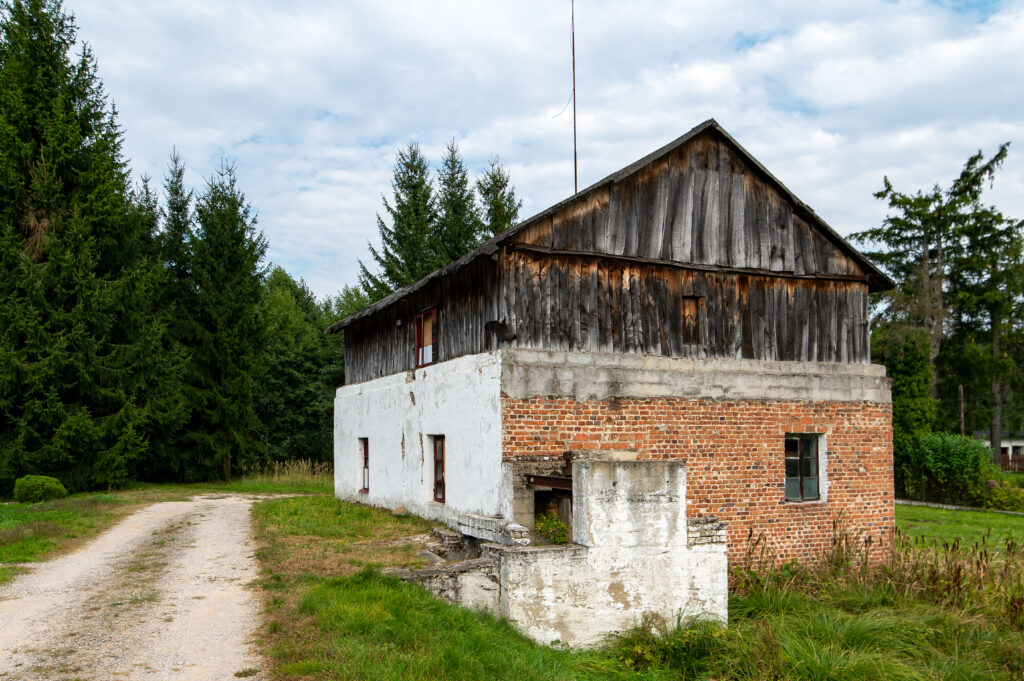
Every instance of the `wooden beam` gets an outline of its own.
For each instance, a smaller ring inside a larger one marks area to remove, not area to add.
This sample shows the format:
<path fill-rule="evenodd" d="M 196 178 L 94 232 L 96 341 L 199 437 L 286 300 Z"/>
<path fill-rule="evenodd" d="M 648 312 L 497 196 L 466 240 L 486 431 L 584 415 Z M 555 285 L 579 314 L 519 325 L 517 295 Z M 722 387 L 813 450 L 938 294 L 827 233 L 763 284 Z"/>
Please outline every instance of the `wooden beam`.
<path fill-rule="evenodd" d="M 556 249 L 524 243 L 516 243 L 509 246 L 512 250 L 541 255 L 598 259 L 668 267 L 681 270 L 750 275 L 796 280 L 842 281 L 868 283 L 868 278 L 862 275 L 832 274 L 800 274 L 755 268 L 746 268 L 712 265 L 685 263 L 654 258 L 610 254 L 586 251 Z"/>

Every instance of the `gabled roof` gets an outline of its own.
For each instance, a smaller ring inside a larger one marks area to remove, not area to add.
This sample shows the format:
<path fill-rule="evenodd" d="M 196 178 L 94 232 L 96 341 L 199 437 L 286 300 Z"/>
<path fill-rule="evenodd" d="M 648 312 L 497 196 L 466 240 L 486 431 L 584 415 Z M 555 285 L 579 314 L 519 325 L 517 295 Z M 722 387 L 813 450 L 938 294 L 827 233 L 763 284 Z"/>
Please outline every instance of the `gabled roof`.
<path fill-rule="evenodd" d="M 677 139 L 571 196 L 484 242 L 471 252 L 366 308 L 327 327 L 326 333 L 332 334 L 391 305 L 436 280 L 461 269 L 479 258 L 491 256 L 504 244 L 529 227 L 577 201 L 585 200 L 589 195 L 619 182 L 682 146 L 698 136 L 709 131 L 716 132 L 773 185 L 780 194 L 792 203 L 795 212 L 801 212 L 836 244 L 840 250 L 862 267 L 866 274 L 871 292 L 895 288 L 895 283 L 851 245 L 808 206 L 800 200 L 778 179 L 730 135 L 712 118 L 695 127 Z"/>

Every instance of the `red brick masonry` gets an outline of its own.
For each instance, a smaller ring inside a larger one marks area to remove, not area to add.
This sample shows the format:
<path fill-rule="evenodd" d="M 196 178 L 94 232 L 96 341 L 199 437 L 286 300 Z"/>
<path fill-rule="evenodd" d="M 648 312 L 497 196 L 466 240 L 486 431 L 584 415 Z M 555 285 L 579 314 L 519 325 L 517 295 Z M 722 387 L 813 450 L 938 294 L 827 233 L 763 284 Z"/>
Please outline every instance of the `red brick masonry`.
<path fill-rule="evenodd" d="M 813 561 L 832 545 L 835 520 L 840 522 L 850 538 L 870 539 L 872 561 L 885 560 L 891 552 L 894 528 L 891 405 L 871 402 L 809 402 L 758 400 L 728 401 L 672 398 L 633 398 L 580 402 L 567 398 L 513 399 L 502 395 L 503 454 L 506 458 L 528 455 L 560 456 L 565 450 L 634 450 L 644 458 L 679 458 L 687 460 L 687 518 L 709 513 L 729 522 L 729 563 L 742 563 L 747 555 L 749 530 L 763 536 L 777 561 Z M 816 433 L 825 435 L 827 501 L 793 503 L 784 501 L 784 436 L 788 433 Z"/>

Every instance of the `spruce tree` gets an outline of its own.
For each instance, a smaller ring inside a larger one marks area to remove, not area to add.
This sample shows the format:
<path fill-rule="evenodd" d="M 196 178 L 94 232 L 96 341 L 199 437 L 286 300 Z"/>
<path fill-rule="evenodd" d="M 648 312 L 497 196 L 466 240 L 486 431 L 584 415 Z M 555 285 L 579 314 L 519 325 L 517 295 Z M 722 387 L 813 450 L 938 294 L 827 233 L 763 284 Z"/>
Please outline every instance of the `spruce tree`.
<path fill-rule="evenodd" d="M 148 480 L 184 480 L 191 456 L 190 445 L 182 436 L 181 428 L 189 419 L 192 404 L 185 398 L 184 375 L 188 367 L 191 345 L 194 339 L 191 311 L 195 301 L 189 270 L 191 244 L 194 234 L 192 208 L 193 192 L 184 186 L 184 163 L 175 150 L 172 154 L 164 182 L 165 206 L 157 211 L 157 219 L 162 228 L 157 234 L 154 246 L 160 272 L 160 285 L 158 290 L 156 315 L 164 327 L 164 342 L 160 351 L 177 369 L 176 380 L 167 384 L 164 393 L 169 417 L 161 422 L 161 427 L 152 437 L 150 454 L 139 468 L 139 476 Z"/>
<path fill-rule="evenodd" d="M 381 244 L 380 250 L 369 244 L 371 256 L 379 269 L 374 274 L 360 261 L 360 285 L 371 300 L 375 301 L 416 281 L 444 264 L 435 249 L 434 236 L 437 219 L 436 203 L 428 163 L 416 143 L 410 143 L 406 148 L 398 151 L 392 181 L 393 203 L 382 197 L 389 224 L 378 214 L 377 221 Z"/>
<path fill-rule="evenodd" d="M 264 331 L 259 314 L 261 289 L 263 278 L 262 261 L 266 247 L 265 238 L 257 229 L 252 209 L 238 187 L 234 169 L 230 166 L 224 166 L 208 180 L 204 191 L 197 200 L 195 211 L 196 228 L 187 251 L 187 269 L 194 295 L 188 314 L 190 324 L 188 349 L 190 358 L 185 377 L 186 393 L 191 409 L 184 439 L 193 455 L 184 476 L 189 479 L 207 479 L 215 475 L 228 479 L 236 468 L 249 466 L 259 459 L 258 419 L 255 411 L 256 365 L 260 358 L 264 341 Z"/>
<path fill-rule="evenodd" d="M 522 202 L 516 195 L 509 173 L 501 166 L 499 157 L 495 156 L 490 161 L 489 167 L 477 181 L 477 191 L 482 207 L 481 211 L 486 229 L 486 237 L 494 236 L 508 229 L 517 223 Z"/>
<path fill-rule="evenodd" d="M 324 384 L 323 364 L 330 360 L 324 349 L 332 339 L 322 332 L 326 324 L 320 307 L 304 282 L 293 280 L 281 267 L 275 267 L 267 278 L 262 296 L 261 314 L 267 338 L 258 378 L 260 386 L 256 402 L 263 441 L 270 459 L 277 461 L 299 459 L 330 460 L 332 453 L 333 392 L 342 383 Z"/>
<path fill-rule="evenodd" d="M 108 105 L 91 52 L 85 47 L 72 58 L 76 37 L 75 23 L 56 0 L 14 0 L 0 4 L 0 494 L 8 492 L 16 476 L 38 472 L 60 478 L 69 489 L 117 486 L 133 476 L 136 463 L 145 454 L 152 419 L 161 417 L 150 388 L 164 377 L 165 366 L 151 353 L 159 346 L 161 329 L 150 319 L 155 283 L 152 259 L 152 204 L 131 197 L 114 108 Z"/>
<path fill-rule="evenodd" d="M 359 287 L 370 304 L 406 286 L 474 249 L 482 240 L 507 229 L 516 222 L 522 202 L 517 199 L 509 174 L 502 167 L 497 157 L 491 160 L 490 167 L 475 183 L 480 195 L 479 205 L 457 145 L 453 139 L 448 145 L 437 176 L 436 192 L 430 177 L 429 165 L 416 144 L 412 143 L 397 153 L 392 184 L 394 194 L 393 203 L 383 198 L 385 211 L 391 223 L 377 216 L 381 247 L 368 246 L 378 271 L 373 272 L 360 260 Z"/>
<path fill-rule="evenodd" d="M 479 214 L 473 189 L 470 185 L 468 175 L 458 147 L 453 139 L 448 143 L 441 167 L 438 172 L 437 192 L 438 218 L 435 225 L 433 250 L 437 253 L 443 264 L 453 261 L 472 250 L 480 243 L 484 230 L 484 225 Z"/>

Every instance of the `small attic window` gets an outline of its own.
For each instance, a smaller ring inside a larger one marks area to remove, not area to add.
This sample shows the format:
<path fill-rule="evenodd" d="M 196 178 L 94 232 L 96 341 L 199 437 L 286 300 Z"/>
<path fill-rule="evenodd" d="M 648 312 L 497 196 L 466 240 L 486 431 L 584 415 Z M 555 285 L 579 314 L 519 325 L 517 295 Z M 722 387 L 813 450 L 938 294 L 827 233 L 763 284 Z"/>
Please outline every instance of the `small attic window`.
<path fill-rule="evenodd" d="M 436 347 L 437 331 L 437 317 L 436 308 L 431 308 L 416 316 L 414 321 L 416 341 L 416 368 L 433 364 L 437 359 Z"/>
<path fill-rule="evenodd" d="M 697 296 L 683 296 L 681 304 L 682 332 L 681 342 L 688 345 L 697 345 L 701 344 L 703 322 L 704 318 L 704 298 Z"/>

